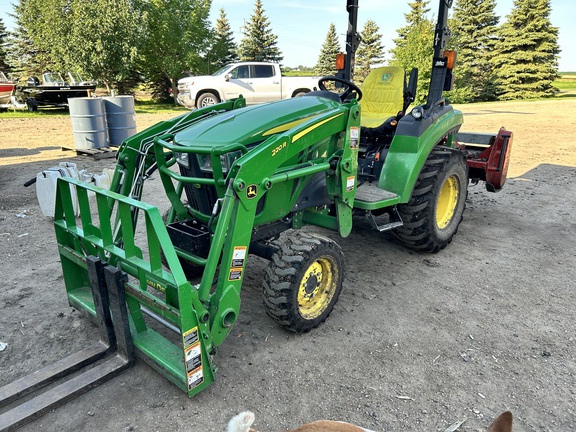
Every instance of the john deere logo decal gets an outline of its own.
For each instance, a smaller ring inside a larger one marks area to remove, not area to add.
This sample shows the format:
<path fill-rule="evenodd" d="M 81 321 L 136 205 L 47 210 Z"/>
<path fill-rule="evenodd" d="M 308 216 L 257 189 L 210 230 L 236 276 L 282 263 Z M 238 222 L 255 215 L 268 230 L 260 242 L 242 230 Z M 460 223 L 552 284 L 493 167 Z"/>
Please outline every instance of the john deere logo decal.
<path fill-rule="evenodd" d="M 253 184 L 255 185 L 249 185 L 246 190 L 246 196 L 248 199 L 252 199 L 256 197 L 258 194 L 258 189 L 257 185 Z"/>
<path fill-rule="evenodd" d="M 381 80 L 384 82 L 390 81 L 391 77 L 391 74 L 389 73 L 386 73 L 382 74 Z"/>

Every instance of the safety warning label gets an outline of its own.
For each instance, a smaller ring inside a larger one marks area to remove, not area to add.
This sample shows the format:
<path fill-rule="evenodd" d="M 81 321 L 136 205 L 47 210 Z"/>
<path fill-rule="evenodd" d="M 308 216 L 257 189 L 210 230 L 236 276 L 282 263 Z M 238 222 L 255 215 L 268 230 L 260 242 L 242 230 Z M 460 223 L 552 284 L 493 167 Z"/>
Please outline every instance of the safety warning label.
<path fill-rule="evenodd" d="M 201 384 L 203 381 L 203 372 L 201 368 L 196 371 L 194 371 L 191 373 L 187 375 L 188 381 L 188 389 L 190 390 Z"/>
<path fill-rule="evenodd" d="M 355 176 L 351 176 L 347 178 L 346 187 L 346 191 L 351 191 L 354 189 L 355 181 Z"/>
<path fill-rule="evenodd" d="M 183 334 L 183 344 L 185 349 L 190 346 L 197 343 L 199 341 L 198 332 L 198 328 L 194 327 Z"/>
<path fill-rule="evenodd" d="M 350 130 L 350 148 L 356 148 L 358 147 L 359 135 L 359 128 L 357 127 L 351 127 Z"/>
<path fill-rule="evenodd" d="M 185 350 L 185 356 L 186 368 L 187 372 L 192 371 L 202 366 L 201 352 L 201 348 L 199 343 Z"/>
<path fill-rule="evenodd" d="M 240 280 L 242 276 L 242 273 L 243 269 L 241 268 L 231 268 L 229 272 L 229 276 L 228 279 L 229 281 L 233 281 Z"/>
<path fill-rule="evenodd" d="M 247 253 L 247 247 L 245 246 L 236 246 L 234 248 L 231 266 L 231 268 L 243 267 Z"/>
<path fill-rule="evenodd" d="M 188 389 L 190 390 L 202 383 L 203 379 L 202 356 L 201 345 L 199 340 L 198 327 L 194 327 L 183 334 L 184 357 L 188 382 Z"/>

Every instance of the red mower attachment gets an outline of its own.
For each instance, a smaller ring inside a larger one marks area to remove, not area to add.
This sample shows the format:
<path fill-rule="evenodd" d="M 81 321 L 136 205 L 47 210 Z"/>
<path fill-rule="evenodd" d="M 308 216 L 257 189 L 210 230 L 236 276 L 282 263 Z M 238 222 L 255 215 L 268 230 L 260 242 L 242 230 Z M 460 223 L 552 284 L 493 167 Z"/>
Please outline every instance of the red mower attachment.
<path fill-rule="evenodd" d="M 501 127 L 497 135 L 476 133 L 469 133 L 463 132 L 456 135 L 457 144 L 466 157 L 469 170 L 469 176 L 470 180 L 476 183 L 479 181 L 485 181 L 487 190 L 491 192 L 497 192 L 501 190 L 506 182 L 511 150 L 513 139 L 513 133 Z"/>

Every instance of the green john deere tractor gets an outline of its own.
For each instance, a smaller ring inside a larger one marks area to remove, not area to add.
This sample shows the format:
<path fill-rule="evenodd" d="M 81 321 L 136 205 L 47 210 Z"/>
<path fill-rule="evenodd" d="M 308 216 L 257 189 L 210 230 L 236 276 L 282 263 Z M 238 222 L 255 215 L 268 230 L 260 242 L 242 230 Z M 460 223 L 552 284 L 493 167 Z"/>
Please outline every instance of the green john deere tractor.
<path fill-rule="evenodd" d="M 67 178 L 58 181 L 55 227 L 69 302 L 74 307 L 98 318 L 90 263 L 95 259 L 122 271 L 123 294 L 117 302 L 126 303 L 131 342 L 139 354 L 190 395 L 195 395 L 214 380 L 216 350 L 229 334 L 239 315 L 241 288 L 250 253 L 270 260 L 263 282 L 264 306 L 272 319 L 290 331 L 307 332 L 326 320 L 338 299 L 345 274 L 343 253 L 335 241 L 297 229 L 312 224 L 348 236 L 357 217 L 369 217 L 377 231 L 391 231 L 398 241 L 414 251 L 437 252 L 450 243 L 462 219 L 469 181 L 485 181 L 488 190 L 498 191 L 505 183 L 513 134 L 502 129 L 496 134 L 458 133 L 464 118 L 442 95 L 450 89 L 454 56 L 445 49 L 448 39 L 447 16 L 451 1 L 440 0 L 430 87 L 427 103 L 409 109 L 415 93 L 417 73 L 411 72 L 408 84 L 403 71 L 391 68 L 376 69 L 361 89 L 350 81 L 350 67 L 358 41 L 355 26 L 358 0 L 347 0 L 350 21 L 345 66 L 337 77 L 321 77 L 317 90 L 302 97 L 249 107 L 241 97 L 200 109 L 160 123 L 124 141 L 118 152 L 116 168 L 110 191 Z M 164 216 L 156 207 L 141 201 L 145 180 L 156 170 L 171 208 Z M 377 114 L 390 94 L 397 105 L 391 114 Z M 326 89 L 328 81 L 340 88 L 339 94 Z M 74 217 L 76 198 L 81 217 Z M 173 330 L 174 338 L 166 334 L 166 328 Z"/>

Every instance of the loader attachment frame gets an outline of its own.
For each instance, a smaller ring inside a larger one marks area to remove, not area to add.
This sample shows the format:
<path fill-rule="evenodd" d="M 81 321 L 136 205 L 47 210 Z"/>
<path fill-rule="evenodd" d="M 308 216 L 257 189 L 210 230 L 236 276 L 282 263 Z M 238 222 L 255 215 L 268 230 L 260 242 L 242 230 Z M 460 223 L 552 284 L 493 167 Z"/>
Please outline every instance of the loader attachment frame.
<path fill-rule="evenodd" d="M 67 178 L 57 183 L 57 202 L 54 222 L 69 303 L 75 308 L 96 317 L 96 306 L 90 291 L 87 267 L 87 256 L 94 255 L 111 265 L 116 266 L 129 276 L 124 286 L 132 341 L 138 355 L 190 395 L 195 394 L 213 382 L 213 370 L 209 353 L 213 353 L 214 349 L 207 321 L 208 312 L 199 300 L 197 290 L 186 279 L 157 208 L 125 196 L 82 182 Z M 146 260 L 143 255 L 143 247 L 135 241 L 133 215 L 134 209 L 138 209 L 144 219 L 145 243 L 149 255 Z M 172 329 L 176 328 L 179 333 L 174 341 L 163 336 L 146 321 L 145 314 L 156 317 L 157 321 Z M 75 185 L 80 213 L 80 220 L 74 218 L 71 189 L 68 184 Z M 162 269 L 161 252 L 165 256 L 169 270 Z M 115 204 L 115 216 L 111 204 Z M 117 215 L 118 224 L 113 225 Z M 89 198 L 94 193 L 95 201 Z"/>
<path fill-rule="evenodd" d="M 323 112 L 267 137 L 250 151 L 235 142 L 206 147 L 199 144 L 180 145 L 175 138 L 173 121 L 164 128 L 154 127 L 134 140 L 125 142 L 112 185 L 119 193 L 66 177 L 58 180 L 54 223 L 69 304 L 93 317 L 97 316 L 95 303 L 90 288 L 87 257 L 95 256 L 126 274 L 124 286 L 131 337 L 137 355 L 191 396 L 195 395 L 213 382 L 216 369 L 213 359 L 217 348 L 226 338 L 239 315 L 241 288 L 254 228 L 287 217 L 286 226 L 296 228 L 310 222 L 338 231 L 344 236 L 351 232 L 356 178 L 360 108 L 355 101 L 347 104 L 331 105 Z M 196 220 L 203 225 L 207 256 L 173 243 L 166 224 L 158 208 L 136 199 L 132 183 L 142 181 L 138 176 L 122 176 L 123 168 L 138 165 L 157 168 L 174 217 L 178 220 Z M 317 175 L 325 176 L 327 192 L 334 204 L 335 214 L 330 214 L 326 206 L 291 211 L 305 182 Z M 217 191 L 218 199 L 212 214 L 205 214 L 183 202 L 181 196 L 186 184 L 211 186 Z M 214 171 L 212 178 L 184 176 L 173 169 L 181 154 L 209 156 Z M 200 283 L 190 283 L 182 269 L 181 258 L 203 268 Z M 236 150 L 242 154 L 225 174 L 220 163 L 220 156 Z M 288 190 L 293 190 L 283 214 L 278 214 L 275 201 Z M 211 107 L 228 111 L 244 101 Z M 258 203 L 265 198 L 270 198 L 258 214 Z M 73 203 L 76 198 L 80 217 L 76 219 Z M 145 142 L 146 152 L 140 149 L 138 142 Z M 226 114 L 224 118 L 231 120 L 235 116 Z M 130 159 L 136 154 L 140 162 Z"/>

